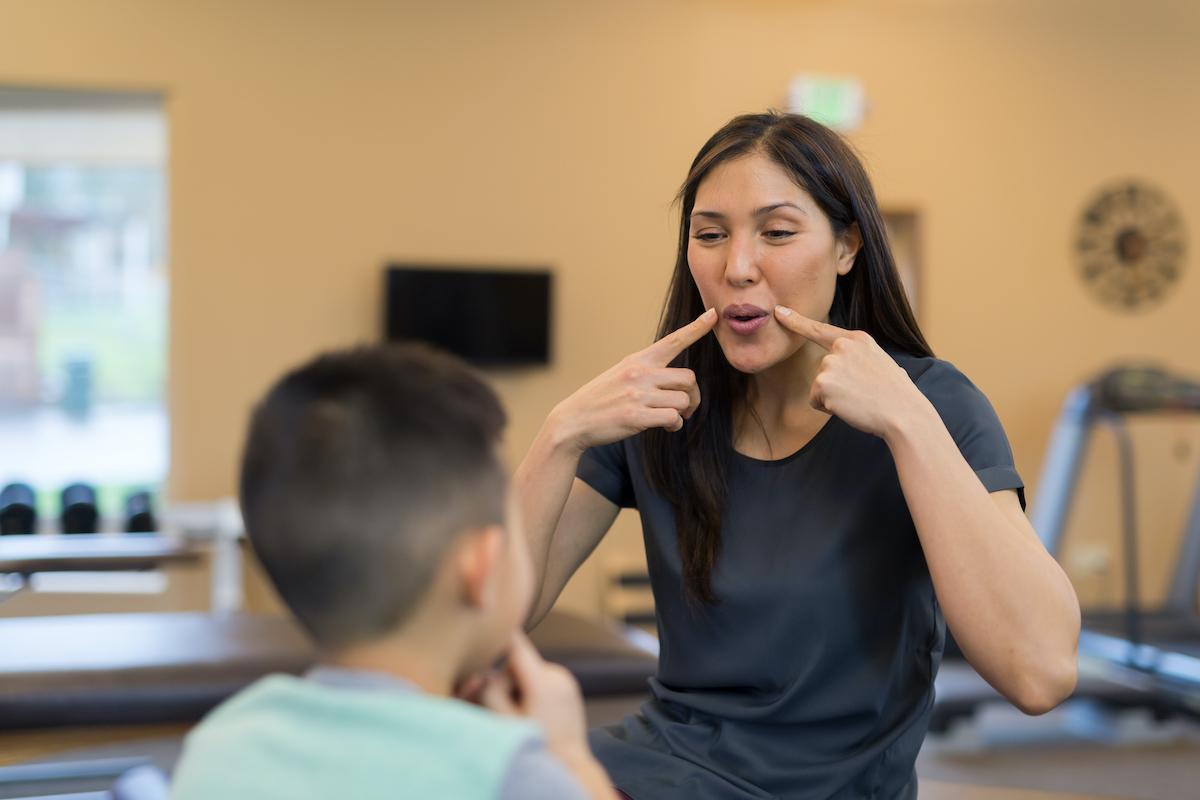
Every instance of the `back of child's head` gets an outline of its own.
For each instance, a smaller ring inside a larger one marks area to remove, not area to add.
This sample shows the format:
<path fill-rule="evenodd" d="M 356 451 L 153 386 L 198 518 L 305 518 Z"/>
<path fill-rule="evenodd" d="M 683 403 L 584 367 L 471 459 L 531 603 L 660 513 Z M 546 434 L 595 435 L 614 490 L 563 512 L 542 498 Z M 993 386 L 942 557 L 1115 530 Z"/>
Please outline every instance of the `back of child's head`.
<path fill-rule="evenodd" d="M 496 450 L 506 417 L 495 394 L 459 360 L 420 345 L 384 345 L 325 354 L 283 377 L 254 410 L 242 463 L 240 497 L 248 537 L 283 599 L 321 647 L 331 649 L 379 638 L 401 625 L 424 599 L 450 542 L 464 529 L 503 523 L 506 478 Z"/>

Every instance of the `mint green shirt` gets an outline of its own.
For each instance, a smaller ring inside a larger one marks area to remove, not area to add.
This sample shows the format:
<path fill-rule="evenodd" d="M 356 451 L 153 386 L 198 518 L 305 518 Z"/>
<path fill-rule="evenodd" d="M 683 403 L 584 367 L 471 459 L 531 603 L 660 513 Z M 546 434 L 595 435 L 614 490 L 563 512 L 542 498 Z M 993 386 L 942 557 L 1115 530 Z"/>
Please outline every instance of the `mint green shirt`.
<path fill-rule="evenodd" d="M 284 675 L 273 675 L 260 680 L 216 709 L 189 735 L 172 784 L 171 800 L 238 800 L 328 798 L 404 798 L 468 800 L 498 798 L 515 756 L 531 741 L 541 741 L 541 729 L 537 723 L 498 715 L 461 701 L 410 691 L 383 691 L 325 684 Z"/>

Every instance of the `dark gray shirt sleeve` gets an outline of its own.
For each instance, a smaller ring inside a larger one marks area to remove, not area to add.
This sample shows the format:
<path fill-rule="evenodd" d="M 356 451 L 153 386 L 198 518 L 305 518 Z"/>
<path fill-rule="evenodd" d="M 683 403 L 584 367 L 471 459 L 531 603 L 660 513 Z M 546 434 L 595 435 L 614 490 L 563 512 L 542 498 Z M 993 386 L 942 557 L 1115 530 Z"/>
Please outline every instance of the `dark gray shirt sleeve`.
<path fill-rule="evenodd" d="M 497 800 L 591 800 L 591 796 L 561 761 L 550 752 L 541 738 L 531 738 L 522 745 L 515 754 Z"/>
<path fill-rule="evenodd" d="M 577 470 L 577 476 L 607 499 L 622 508 L 636 508 L 636 499 L 625 449 L 627 445 L 635 446 L 641 442 L 640 436 L 636 436 L 631 439 L 591 448 L 584 452 Z"/>
<path fill-rule="evenodd" d="M 915 379 L 917 386 L 933 404 L 964 457 L 989 492 L 1011 489 L 1017 490 L 1023 509 L 1025 505 L 1024 484 L 1016 469 L 1012 452 L 999 418 L 985 395 L 962 373 L 948 362 L 931 360 L 930 367 Z"/>

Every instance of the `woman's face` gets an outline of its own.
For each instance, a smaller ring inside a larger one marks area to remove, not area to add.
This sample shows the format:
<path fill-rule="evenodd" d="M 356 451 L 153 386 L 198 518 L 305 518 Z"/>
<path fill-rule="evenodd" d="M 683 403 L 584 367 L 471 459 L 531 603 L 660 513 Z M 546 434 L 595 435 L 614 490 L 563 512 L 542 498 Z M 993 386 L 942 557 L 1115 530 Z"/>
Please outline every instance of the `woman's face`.
<path fill-rule="evenodd" d="M 789 359 L 807 342 L 784 328 L 774 318 L 774 307 L 781 304 L 817 321 L 827 321 L 834 295 L 837 277 L 850 271 L 860 242 L 857 226 L 853 226 L 841 237 L 835 236 L 827 217 L 809 194 L 799 187 L 783 169 L 762 154 L 740 157 L 717 166 L 699 185 L 690 221 L 688 264 L 706 308 L 716 307 L 719 317 L 715 333 L 729 363 L 743 373 L 760 373 Z"/>

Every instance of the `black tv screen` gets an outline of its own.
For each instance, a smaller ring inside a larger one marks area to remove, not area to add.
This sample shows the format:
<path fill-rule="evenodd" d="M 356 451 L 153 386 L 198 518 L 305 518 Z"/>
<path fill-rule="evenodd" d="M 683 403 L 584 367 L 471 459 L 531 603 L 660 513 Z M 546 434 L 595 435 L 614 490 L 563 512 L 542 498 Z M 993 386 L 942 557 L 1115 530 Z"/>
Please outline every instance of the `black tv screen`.
<path fill-rule="evenodd" d="M 463 268 L 434 268 L 418 265 L 390 265 L 386 272 L 386 336 L 389 341 L 420 340 L 444 349 L 480 366 L 548 364 L 549 360 L 551 276 L 548 271 L 498 271 Z"/>

